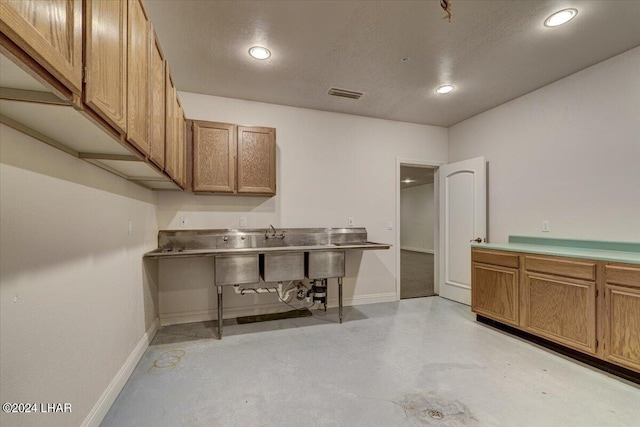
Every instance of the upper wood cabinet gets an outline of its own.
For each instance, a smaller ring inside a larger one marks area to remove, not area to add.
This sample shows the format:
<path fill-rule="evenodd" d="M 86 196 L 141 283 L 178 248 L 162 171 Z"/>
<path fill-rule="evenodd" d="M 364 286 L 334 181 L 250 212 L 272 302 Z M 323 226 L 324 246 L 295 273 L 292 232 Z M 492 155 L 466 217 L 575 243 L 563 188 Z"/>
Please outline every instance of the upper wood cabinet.
<path fill-rule="evenodd" d="M 176 119 L 177 115 L 175 97 L 176 99 L 176 91 L 172 79 L 168 63 L 165 61 L 165 148 L 165 170 L 167 174 L 173 178 L 176 176 L 177 166 L 177 143 L 176 138 L 177 124 Z"/>
<path fill-rule="evenodd" d="M 150 121 L 149 132 L 149 138 L 150 146 L 149 157 L 152 162 L 162 169 L 165 165 L 165 101 L 166 95 L 165 82 L 165 60 L 154 30 L 151 27 L 149 36 L 150 50 L 149 77 L 149 117 Z"/>
<path fill-rule="evenodd" d="M 223 123 L 193 121 L 192 129 L 193 137 L 193 192 L 210 192 L 233 193 L 235 189 L 236 132 L 235 125 Z"/>
<path fill-rule="evenodd" d="M 82 119 L 89 121 L 114 139 L 113 146 L 91 138 L 84 144 L 67 145 L 64 141 L 57 141 L 43 129 L 38 130 L 42 141 L 82 158 L 117 175 L 148 188 L 174 190 L 175 186 L 168 183 L 169 179 L 184 189 L 188 180 L 186 161 L 188 156 L 185 135 L 185 118 L 168 70 L 168 66 L 151 23 L 143 0 L 0 0 L 0 44 L 2 53 L 56 96 L 69 102 L 61 102 L 59 108 L 69 108 L 69 103 Z M 52 102 L 45 97 L 36 98 L 22 94 L 29 103 Z M 142 162 L 154 167 L 132 167 L 132 162 Z M 21 122 L 12 117 L 25 129 L 29 129 L 29 121 Z"/>
<path fill-rule="evenodd" d="M 128 0 L 128 50 L 127 59 L 128 63 L 127 88 L 127 139 L 144 154 L 148 154 L 150 149 L 148 134 L 149 124 L 148 117 L 149 111 L 148 107 L 149 89 L 148 81 L 149 51 L 149 21 L 144 6 L 140 0 Z"/>
<path fill-rule="evenodd" d="M 237 193 L 264 194 L 276 194 L 276 155 L 275 128 L 238 126 L 237 149 Z"/>
<path fill-rule="evenodd" d="M 58 80 L 72 93 L 79 95 L 82 89 L 82 0 L 1 0 L 0 5 L 0 30 L 14 43 L 42 66 L 49 73 Z"/>
<path fill-rule="evenodd" d="M 176 178 L 179 185 L 185 190 L 187 182 L 186 161 L 186 148 L 185 131 L 186 121 L 184 115 L 184 111 L 180 103 L 179 99 L 176 94 L 175 102 L 176 100 L 177 122 L 177 135 L 176 139 L 177 147 L 177 155 Z"/>
<path fill-rule="evenodd" d="M 94 0 L 86 0 L 85 31 L 86 52 L 85 57 L 86 70 L 84 95 L 86 104 L 118 131 L 123 134 L 127 132 L 127 20 L 128 4 L 127 0 L 114 0 L 110 1 Z"/>
<path fill-rule="evenodd" d="M 187 179 L 186 166 L 186 153 L 185 122 L 184 113 L 173 84 L 168 64 L 165 69 L 165 94 L 166 98 L 165 103 L 166 107 L 165 114 L 165 171 L 182 189 L 186 188 Z"/>
<path fill-rule="evenodd" d="M 275 128 L 238 126 L 232 124 L 200 121 L 192 121 L 192 138 L 193 192 L 230 193 L 264 195 L 274 195 L 276 191 L 276 153 Z"/>
<path fill-rule="evenodd" d="M 605 314 L 605 358 L 609 361 L 640 372 L 640 266 L 627 264 L 610 264 L 605 266 L 605 299 L 606 303 Z"/>

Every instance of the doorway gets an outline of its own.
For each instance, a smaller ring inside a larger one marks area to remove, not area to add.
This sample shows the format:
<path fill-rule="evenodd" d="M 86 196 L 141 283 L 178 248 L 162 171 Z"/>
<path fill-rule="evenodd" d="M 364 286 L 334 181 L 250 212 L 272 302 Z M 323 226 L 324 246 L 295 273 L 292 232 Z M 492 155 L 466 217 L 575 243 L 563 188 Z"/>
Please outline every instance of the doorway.
<path fill-rule="evenodd" d="M 470 241 L 486 241 L 487 219 L 486 201 L 487 188 L 486 169 L 487 165 L 483 156 L 452 163 L 396 159 L 396 237 L 395 241 L 396 257 L 396 300 L 401 299 L 402 272 L 401 267 L 401 233 L 402 229 L 401 216 L 401 167 L 411 167 L 426 168 L 434 170 L 434 248 L 434 294 L 465 304 L 470 305 L 471 295 Z"/>
<path fill-rule="evenodd" d="M 399 202 L 399 222 L 400 274 L 399 278 L 400 286 L 399 293 L 400 299 L 436 296 L 435 265 L 435 254 L 437 246 L 436 233 L 436 227 L 438 211 L 436 201 L 436 193 L 434 179 L 437 168 L 431 165 L 414 165 L 400 163 Z"/>

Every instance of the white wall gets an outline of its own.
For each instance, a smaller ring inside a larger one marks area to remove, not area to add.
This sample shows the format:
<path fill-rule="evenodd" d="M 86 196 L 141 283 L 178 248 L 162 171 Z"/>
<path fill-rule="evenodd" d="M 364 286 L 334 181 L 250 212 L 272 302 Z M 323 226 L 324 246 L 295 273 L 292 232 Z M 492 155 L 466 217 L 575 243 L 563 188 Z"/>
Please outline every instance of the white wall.
<path fill-rule="evenodd" d="M 155 194 L 4 126 L 0 126 L 0 313 L 1 402 L 72 403 L 72 414 L 0 414 L 0 423 L 4 426 L 77 426 L 81 424 L 119 373 L 136 348 L 145 350 L 145 331 L 152 329 L 157 316 L 157 266 L 143 269 L 142 254 L 156 246 Z M 128 236 L 128 220 L 134 221 L 134 235 Z M 108 403 L 99 410 L 108 409 Z"/>
<path fill-rule="evenodd" d="M 434 206 L 434 183 L 405 188 L 401 190 L 401 230 L 400 242 L 402 249 L 424 252 L 433 253 L 434 249 L 434 228 L 435 220 L 434 215 L 435 211 Z"/>
<path fill-rule="evenodd" d="M 524 235 L 629 241 L 640 241 L 640 48 L 636 48 L 449 128 L 449 162 L 485 155 L 489 165 L 489 239 L 494 242 L 505 242 L 509 235 Z M 541 232 L 542 220 L 550 220 L 550 233 Z"/>
<path fill-rule="evenodd" d="M 188 217 L 189 228 L 238 228 L 240 215 L 247 216 L 248 227 L 265 228 L 271 223 L 276 227 L 346 227 L 348 217 L 353 217 L 356 226 L 366 226 L 370 240 L 397 244 L 394 230 L 387 230 L 387 220 L 395 221 L 396 175 L 396 157 L 429 161 L 447 161 L 447 128 L 397 122 L 181 92 L 180 96 L 187 118 L 194 119 L 273 127 L 277 129 L 277 197 L 196 196 L 182 193 L 163 193 L 158 196 L 158 220 L 160 229 L 177 229 L 180 216 Z M 164 322 L 188 321 L 200 318 L 211 318 L 216 301 L 212 286 L 211 260 L 161 261 L 160 315 Z M 395 282 L 396 258 L 394 249 L 385 251 L 371 251 L 348 253 L 345 301 L 352 304 L 395 299 Z M 255 303 L 273 303 L 274 297 L 267 295 L 239 297 L 225 294 L 225 311 L 231 315 L 240 307 L 256 308 Z M 330 289 L 330 302 L 337 293 L 332 282 Z M 187 279 L 181 274 L 186 270 L 190 271 Z"/>

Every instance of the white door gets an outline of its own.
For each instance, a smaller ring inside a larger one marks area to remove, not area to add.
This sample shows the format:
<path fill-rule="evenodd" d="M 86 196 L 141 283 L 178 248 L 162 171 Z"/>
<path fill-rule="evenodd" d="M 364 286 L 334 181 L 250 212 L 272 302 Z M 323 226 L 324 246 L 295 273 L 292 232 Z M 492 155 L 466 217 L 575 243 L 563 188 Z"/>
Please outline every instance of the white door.
<path fill-rule="evenodd" d="M 477 238 L 486 239 L 486 169 L 484 156 L 441 166 L 438 171 L 439 181 L 439 296 L 469 305 L 471 301 L 471 264 L 470 241 Z"/>

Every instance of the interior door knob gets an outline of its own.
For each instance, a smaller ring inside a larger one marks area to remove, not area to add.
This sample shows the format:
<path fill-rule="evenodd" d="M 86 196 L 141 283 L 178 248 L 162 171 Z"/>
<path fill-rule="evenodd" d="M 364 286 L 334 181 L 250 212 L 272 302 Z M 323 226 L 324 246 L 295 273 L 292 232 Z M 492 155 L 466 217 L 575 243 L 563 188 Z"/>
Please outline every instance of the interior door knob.
<path fill-rule="evenodd" d="M 477 238 L 469 241 L 471 242 L 475 242 L 480 243 L 482 242 L 482 238 L 479 237 Z"/>

